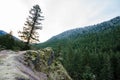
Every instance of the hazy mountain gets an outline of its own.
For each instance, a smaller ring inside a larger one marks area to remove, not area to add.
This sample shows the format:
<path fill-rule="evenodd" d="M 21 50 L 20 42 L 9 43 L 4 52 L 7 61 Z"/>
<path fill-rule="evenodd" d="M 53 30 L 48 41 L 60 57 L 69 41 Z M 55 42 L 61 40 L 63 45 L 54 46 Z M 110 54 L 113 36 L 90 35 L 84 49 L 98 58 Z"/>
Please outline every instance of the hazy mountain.
<path fill-rule="evenodd" d="M 2 30 L 0 30 L 0 35 L 4 35 L 8 34 L 8 33 Z M 15 40 L 19 40 L 17 37 L 13 36 Z"/>
<path fill-rule="evenodd" d="M 62 39 L 64 39 L 76 37 L 79 35 L 87 33 L 94 33 L 102 31 L 109 29 L 112 29 L 119 25 L 120 25 L 120 16 L 116 17 L 108 21 L 103 22 L 95 25 L 87 26 L 83 28 L 79 28 L 73 29 L 63 32 L 62 33 L 52 37 L 52 38 L 47 41 L 50 41 Z"/>
<path fill-rule="evenodd" d="M 2 30 L 0 30 L 0 35 L 4 35 L 8 33 Z"/>

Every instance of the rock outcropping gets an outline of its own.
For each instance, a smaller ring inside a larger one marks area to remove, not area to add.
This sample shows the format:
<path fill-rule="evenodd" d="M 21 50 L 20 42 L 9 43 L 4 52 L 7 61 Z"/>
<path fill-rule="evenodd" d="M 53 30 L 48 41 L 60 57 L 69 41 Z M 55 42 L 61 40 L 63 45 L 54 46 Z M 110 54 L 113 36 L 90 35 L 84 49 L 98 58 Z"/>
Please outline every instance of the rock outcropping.
<path fill-rule="evenodd" d="M 72 80 L 65 69 L 64 68 L 60 62 L 56 59 L 54 55 L 54 51 L 50 48 L 44 48 L 46 49 L 35 50 L 37 51 L 33 50 L 23 51 L 16 52 L 8 50 L 6 50 L 0 51 L 0 80 Z"/>

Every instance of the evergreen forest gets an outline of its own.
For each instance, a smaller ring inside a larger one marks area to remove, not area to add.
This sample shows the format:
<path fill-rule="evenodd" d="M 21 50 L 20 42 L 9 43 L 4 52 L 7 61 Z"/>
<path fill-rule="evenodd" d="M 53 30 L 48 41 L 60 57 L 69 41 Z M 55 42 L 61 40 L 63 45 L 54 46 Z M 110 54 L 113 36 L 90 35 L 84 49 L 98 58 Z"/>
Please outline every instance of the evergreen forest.
<path fill-rule="evenodd" d="M 74 80 L 120 80 L 120 22 L 119 17 L 118 17 L 106 22 L 104 22 L 100 24 L 92 26 L 88 29 L 88 27 L 78 29 L 74 29 L 66 32 L 68 33 L 67 37 L 64 31 L 62 34 L 55 36 L 46 42 L 44 43 L 33 45 L 39 48 L 45 47 L 49 46 L 53 48 L 56 54 L 54 55 L 57 57 L 59 57 L 59 59 L 67 70 L 69 74 L 73 79 Z M 75 31 L 73 30 L 78 31 L 75 33 L 75 32 L 69 35 L 69 32 Z M 82 32 L 78 32 L 79 31 L 81 31 L 82 29 Z M 108 25 L 111 24 L 112 22 L 112 25 Z"/>

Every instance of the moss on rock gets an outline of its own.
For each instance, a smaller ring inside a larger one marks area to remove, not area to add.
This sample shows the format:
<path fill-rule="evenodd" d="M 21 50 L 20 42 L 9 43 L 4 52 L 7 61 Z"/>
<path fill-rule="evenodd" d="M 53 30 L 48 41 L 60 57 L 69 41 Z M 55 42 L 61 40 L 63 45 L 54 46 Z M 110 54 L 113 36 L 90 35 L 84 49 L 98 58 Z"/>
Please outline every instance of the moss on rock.
<path fill-rule="evenodd" d="M 48 75 L 48 80 L 72 80 L 70 76 L 68 74 L 64 67 L 62 65 L 60 61 L 57 60 L 59 59 L 55 59 L 54 52 L 52 49 L 53 48 L 48 47 L 46 48 L 35 51 L 33 50 L 29 50 L 24 54 L 25 60 L 27 63 L 26 65 L 30 66 L 31 68 L 32 69 L 36 71 L 42 72 Z"/>

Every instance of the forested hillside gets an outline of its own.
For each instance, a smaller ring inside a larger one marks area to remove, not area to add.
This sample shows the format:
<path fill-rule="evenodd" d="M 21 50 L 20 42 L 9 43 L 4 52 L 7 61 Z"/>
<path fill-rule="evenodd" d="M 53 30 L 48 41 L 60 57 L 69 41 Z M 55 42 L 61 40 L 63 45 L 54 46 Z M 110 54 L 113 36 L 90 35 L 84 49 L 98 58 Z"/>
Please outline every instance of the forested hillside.
<path fill-rule="evenodd" d="M 67 31 L 55 36 L 46 42 L 35 46 L 38 48 L 49 46 L 54 48 L 56 55 L 57 56 L 61 56 L 61 58 L 60 59 L 64 66 L 67 70 L 68 72 L 74 80 L 120 80 L 120 40 L 120 17 L 116 17 L 116 18 L 110 20 L 96 25 L 90 26 L 83 28 L 79 28 Z"/>
<path fill-rule="evenodd" d="M 4 35 L 8 33 L 2 30 L 0 30 L 0 35 Z"/>

